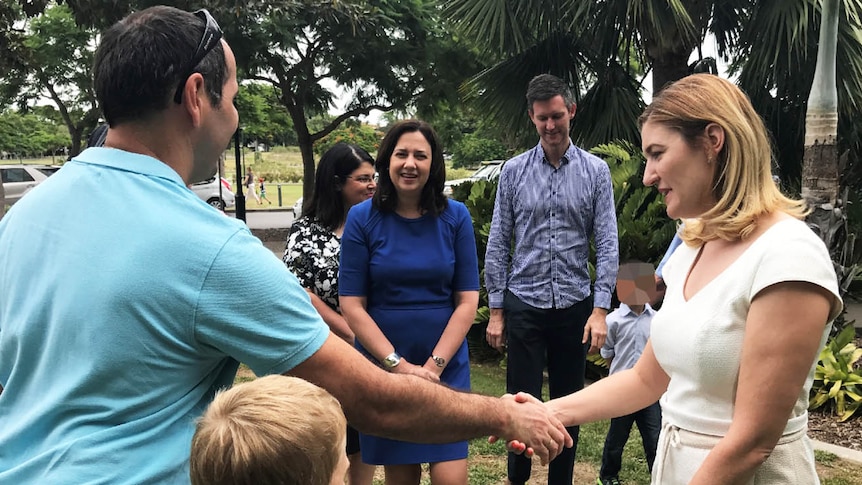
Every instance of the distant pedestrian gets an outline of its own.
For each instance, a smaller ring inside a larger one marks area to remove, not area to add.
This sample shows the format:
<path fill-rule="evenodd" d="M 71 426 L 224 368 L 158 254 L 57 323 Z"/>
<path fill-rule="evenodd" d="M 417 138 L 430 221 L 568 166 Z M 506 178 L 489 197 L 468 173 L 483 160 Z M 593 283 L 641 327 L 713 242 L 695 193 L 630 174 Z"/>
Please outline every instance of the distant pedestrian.
<path fill-rule="evenodd" d="M 259 200 L 264 200 L 269 204 L 271 205 L 271 201 L 266 197 L 266 191 L 265 180 L 262 176 L 259 179 Z"/>
<path fill-rule="evenodd" d="M 243 185 L 247 186 L 247 191 L 257 202 L 259 205 L 261 202 L 261 200 L 257 194 L 254 174 L 251 168 L 249 166 Z"/>

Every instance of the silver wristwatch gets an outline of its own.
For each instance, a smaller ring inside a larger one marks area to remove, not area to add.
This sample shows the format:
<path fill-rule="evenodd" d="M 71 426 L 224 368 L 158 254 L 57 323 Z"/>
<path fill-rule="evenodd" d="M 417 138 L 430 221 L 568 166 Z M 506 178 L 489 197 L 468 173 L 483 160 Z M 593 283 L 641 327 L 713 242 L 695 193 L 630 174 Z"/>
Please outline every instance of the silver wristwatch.
<path fill-rule="evenodd" d="M 397 352 L 393 352 L 385 357 L 382 361 L 383 366 L 387 369 L 390 370 L 396 367 L 400 364 L 402 358 Z"/>
<path fill-rule="evenodd" d="M 441 368 L 445 366 L 446 362 L 446 359 L 442 357 L 434 355 L 433 356 L 432 354 L 431 359 L 435 362 L 436 366 Z"/>

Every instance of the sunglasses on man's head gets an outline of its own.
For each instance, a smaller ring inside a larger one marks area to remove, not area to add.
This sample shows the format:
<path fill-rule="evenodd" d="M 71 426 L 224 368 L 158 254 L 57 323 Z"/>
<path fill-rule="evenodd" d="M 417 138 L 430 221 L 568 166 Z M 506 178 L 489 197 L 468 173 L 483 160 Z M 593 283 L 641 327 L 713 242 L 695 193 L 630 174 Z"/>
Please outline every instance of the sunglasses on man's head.
<path fill-rule="evenodd" d="M 205 22 L 205 28 L 202 37 L 186 70 L 175 93 L 174 102 L 180 104 L 182 99 L 182 95 L 185 84 L 188 78 L 194 73 L 197 66 L 206 56 L 219 42 L 222 37 L 222 31 L 216 21 L 206 9 L 201 9 L 192 13 Z"/>

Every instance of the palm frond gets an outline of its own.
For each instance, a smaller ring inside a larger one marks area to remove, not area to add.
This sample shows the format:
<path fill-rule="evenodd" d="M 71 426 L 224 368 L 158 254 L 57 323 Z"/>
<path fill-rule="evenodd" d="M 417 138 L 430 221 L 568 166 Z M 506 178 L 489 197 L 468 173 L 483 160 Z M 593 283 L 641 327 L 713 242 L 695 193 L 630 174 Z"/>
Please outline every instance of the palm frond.
<path fill-rule="evenodd" d="M 443 9 L 443 15 L 451 21 L 456 29 L 474 39 L 483 39 L 479 46 L 484 46 L 489 50 L 495 50 L 505 55 L 523 51 L 536 41 L 535 34 L 538 30 L 535 25 L 530 25 L 521 18 L 519 14 L 524 11 L 532 11 L 536 9 L 541 9 L 545 2 L 537 1 L 529 1 L 523 2 L 507 0 L 453 0 L 448 2 Z"/>
<path fill-rule="evenodd" d="M 561 32 L 553 32 L 545 39 L 526 50 L 499 63 L 481 72 L 466 82 L 461 89 L 463 95 L 470 100 L 475 100 L 478 110 L 497 120 L 501 129 L 514 133 L 532 130 L 527 113 L 527 107 L 524 98 L 528 83 L 535 76 L 542 73 L 551 73 L 561 78 L 574 88 L 576 99 L 583 84 L 581 72 L 584 66 L 591 65 L 593 61 L 585 57 L 578 39 L 569 34 Z"/>
<path fill-rule="evenodd" d="M 573 124 L 572 137 L 577 145 L 588 148 L 617 139 L 637 142 L 640 138 L 637 120 L 645 107 L 640 86 L 637 81 L 630 76 L 622 66 L 614 63 L 597 74 L 597 79 L 580 101 Z"/>

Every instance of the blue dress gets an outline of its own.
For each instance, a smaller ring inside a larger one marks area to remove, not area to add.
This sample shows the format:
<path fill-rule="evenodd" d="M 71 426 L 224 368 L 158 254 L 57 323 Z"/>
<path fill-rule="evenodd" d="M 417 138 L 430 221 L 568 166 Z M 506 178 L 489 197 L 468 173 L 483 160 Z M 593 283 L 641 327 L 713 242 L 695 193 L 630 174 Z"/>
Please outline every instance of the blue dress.
<path fill-rule="evenodd" d="M 454 310 L 454 292 L 479 290 L 477 253 L 471 219 L 466 207 L 458 201 L 449 201 L 448 206 L 439 216 L 427 215 L 414 219 L 404 218 L 394 213 L 382 213 L 372 207 L 372 200 L 355 205 L 350 211 L 343 232 L 339 279 L 339 294 L 343 296 L 363 296 L 367 298 L 367 311 L 401 356 L 413 364 L 423 365 L 431 355 Z M 467 441 L 438 445 L 415 444 L 360 434 L 363 462 L 382 465 L 430 463 L 467 458 Z M 470 386 L 469 358 L 466 339 L 447 365 L 440 380 L 452 388 L 468 390 Z M 369 355 L 357 340 L 356 348 Z"/>

